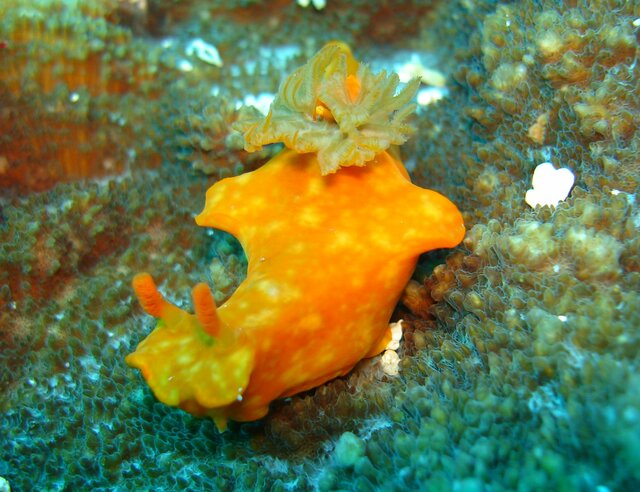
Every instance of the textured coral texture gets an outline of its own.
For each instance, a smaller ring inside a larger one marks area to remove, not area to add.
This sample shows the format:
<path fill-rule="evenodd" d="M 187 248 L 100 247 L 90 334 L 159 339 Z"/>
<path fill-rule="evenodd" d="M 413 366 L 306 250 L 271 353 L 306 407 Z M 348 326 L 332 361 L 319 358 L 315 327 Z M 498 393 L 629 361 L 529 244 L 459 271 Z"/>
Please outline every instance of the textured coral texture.
<path fill-rule="evenodd" d="M 0 474 L 14 490 L 524 490 L 637 490 L 640 486 L 640 331 L 640 212 L 638 208 L 640 92 L 638 57 L 640 8 L 637 3 L 619 0 L 570 1 L 328 1 L 325 9 L 302 8 L 293 1 L 4 1 L 0 8 Z M 424 255 L 393 317 L 404 320 L 399 377 L 386 376 L 375 359 L 364 361 L 351 372 L 312 391 L 273 403 L 267 416 L 258 422 L 229 425 L 229 431 L 219 435 L 213 422 L 158 403 L 137 372 L 124 365 L 124 359 L 153 327 L 132 296 L 130 281 L 136 272 L 151 268 L 170 301 L 191 311 L 190 286 L 204 280 L 219 303 L 230 297 L 247 267 L 240 247 L 229 235 L 193 226 L 205 191 L 215 180 L 257 166 L 274 151 L 266 147 L 261 157 L 248 156 L 230 126 L 238 119 L 248 95 L 276 94 L 283 75 L 300 66 L 328 41 L 337 39 L 349 44 L 358 58 L 391 70 L 389 61 L 418 52 L 446 77 L 447 95 L 408 120 L 417 130 L 401 149 L 416 183 L 447 195 L 463 212 L 468 233 L 459 249 Z M 535 167 L 544 162 L 571 169 L 577 179 L 570 196 L 556 207 L 531 208 L 523 201 Z M 184 52 L 195 37 L 216 46 L 224 63 L 218 67 Z"/>

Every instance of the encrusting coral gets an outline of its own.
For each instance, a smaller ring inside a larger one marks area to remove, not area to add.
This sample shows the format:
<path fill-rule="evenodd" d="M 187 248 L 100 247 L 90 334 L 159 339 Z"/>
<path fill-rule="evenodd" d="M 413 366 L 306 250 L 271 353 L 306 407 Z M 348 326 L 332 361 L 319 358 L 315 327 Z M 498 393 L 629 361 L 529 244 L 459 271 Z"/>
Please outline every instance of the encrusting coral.
<path fill-rule="evenodd" d="M 165 301 L 148 273 L 135 277 L 133 286 L 144 310 L 160 320 L 157 328 L 127 358 L 127 363 L 140 369 L 159 401 L 214 419 L 219 429 L 225 429 L 227 420 L 249 421 L 264 417 L 271 401 L 307 390 L 350 371 L 360 359 L 380 354 L 391 338 L 388 322 L 421 252 L 458 245 L 465 233 L 462 217 L 454 204 L 440 194 L 412 185 L 402 164 L 384 149 L 407 132 L 405 104 L 412 91 L 409 86 L 396 98 L 387 90 L 363 95 L 371 80 L 386 79 L 360 69 L 346 47 L 332 43 L 283 85 L 285 93 L 294 89 L 300 73 L 314 73 L 314 79 L 331 81 L 322 91 L 323 101 L 313 104 L 327 121 L 333 119 L 329 111 L 341 112 L 346 108 L 331 103 L 347 93 L 361 121 L 370 108 L 386 108 L 369 114 L 374 122 L 368 148 L 362 149 L 359 137 L 353 141 L 341 137 L 337 146 L 329 122 L 322 121 L 319 131 L 304 134 L 317 152 L 297 153 L 298 131 L 289 112 L 282 117 L 286 123 L 278 125 L 279 112 L 272 110 L 265 120 L 283 132 L 280 136 L 296 150 L 286 149 L 257 171 L 220 181 L 208 190 L 205 210 L 195 219 L 199 225 L 221 229 L 238 237 L 248 257 L 247 277 L 228 301 L 217 308 L 208 285 L 199 283 L 193 290 L 194 316 Z M 299 117 L 313 124 L 308 103 Z M 362 164 L 369 151 L 375 155 L 358 168 L 347 164 Z M 338 94 L 329 98 L 329 86 Z M 358 111 L 357 100 L 365 107 Z"/>
<path fill-rule="evenodd" d="M 460 0 L 435 3 L 431 14 L 404 16 L 408 2 L 330 0 L 322 13 L 300 8 L 293 2 L 224 1 L 245 11 L 242 24 L 234 13 L 211 10 L 223 0 L 148 0 L 148 22 L 153 31 L 136 31 L 120 45 L 94 31 L 77 41 L 76 48 L 103 41 L 106 52 L 127 48 L 121 60 L 154 60 L 157 47 L 162 55 L 151 87 L 161 90 L 156 101 L 133 92 L 86 98 L 84 88 L 68 86 L 46 98 L 22 92 L 20 105 L 3 112 L 5 129 L 15 128 L 25 110 L 37 126 L 22 126 L 27 137 L 77 116 L 70 108 L 96 104 L 104 116 L 145 112 L 134 126 L 90 120 L 116 138 L 99 143 L 119 165 L 118 153 L 148 149 L 162 154 L 165 164 L 151 171 L 132 170 L 117 179 L 57 184 L 44 192 L 0 198 L 0 472 L 13 490 L 457 490 L 639 490 L 640 380 L 640 213 L 638 193 L 640 133 L 639 5 L 623 0 L 532 1 Z M 389 67 L 402 49 L 432 54 L 447 83 L 448 95 L 411 116 L 418 130 L 401 148 L 414 183 L 442 192 L 463 210 L 468 233 L 462 247 L 424 255 L 392 319 L 404 319 L 398 378 L 381 374 L 379 358 L 364 359 L 348 374 L 309 391 L 273 402 L 261 421 L 229 424 L 233 432 L 218 433 L 214 423 L 161 403 L 123 359 L 156 324 L 132 300 L 130 281 L 133 273 L 152 268 L 159 290 L 182 309 L 190 310 L 190 287 L 205 280 L 219 307 L 245 278 L 241 247 L 229 234 L 193 225 L 193 216 L 212 181 L 250 168 L 239 135 L 227 138 L 235 113 L 212 114 L 205 108 L 223 103 L 234 111 L 260 93 L 275 94 L 281 80 L 331 38 L 350 42 L 365 58 Z M 536 166 L 543 162 L 572 169 L 577 181 L 566 200 L 553 207 L 529 207 L 524 200 Z M 177 71 L 188 40 L 196 35 L 218 47 L 225 66 L 215 67 L 191 58 L 193 72 Z M 0 145 L 0 168 L 14 172 L 11 150 L 21 143 L 10 130 Z M 28 5 L 123 5 L 129 1 L 31 0 Z M 29 51 L 32 64 L 65 63 L 64 53 L 38 49 Z M 15 45 L 8 34 L 0 36 L 0 65 L 14 64 Z M 390 43 L 379 44 L 370 33 L 392 25 Z M 27 4 L 22 0 L 2 0 L 0 10 Z M 190 171 L 199 161 L 213 177 Z M 277 54 L 282 47 L 296 49 L 287 59 Z M 394 4 L 386 19 L 373 13 Z M 1 16 L 4 32 L 9 32 L 10 16 Z M 52 12 L 47 22 L 58 22 L 61 13 Z"/>
<path fill-rule="evenodd" d="M 193 169 L 222 178 L 253 170 L 275 153 L 270 149 L 250 154 L 243 151 L 244 141 L 238 133 L 232 130 L 232 125 L 244 111 L 236 109 L 236 102 L 228 98 L 210 95 L 210 87 L 204 87 L 199 90 L 178 88 L 170 91 L 172 97 L 185 102 L 177 108 L 173 107 L 167 108 L 164 120 L 166 131 L 171 137 L 166 146 L 168 158 L 190 165 Z"/>

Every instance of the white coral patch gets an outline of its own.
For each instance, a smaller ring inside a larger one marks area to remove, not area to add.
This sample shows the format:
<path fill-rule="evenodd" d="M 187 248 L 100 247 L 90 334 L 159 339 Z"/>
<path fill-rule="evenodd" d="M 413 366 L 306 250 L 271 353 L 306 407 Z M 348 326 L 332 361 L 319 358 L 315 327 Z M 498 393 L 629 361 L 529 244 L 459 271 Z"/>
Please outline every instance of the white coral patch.
<path fill-rule="evenodd" d="M 399 343 L 402 338 L 403 329 L 402 328 L 402 320 L 399 320 L 398 322 L 390 324 L 391 334 L 392 332 L 392 338 L 386 347 L 386 350 L 397 350 L 399 347 Z"/>
<path fill-rule="evenodd" d="M 199 38 L 195 38 L 189 43 L 185 49 L 186 56 L 191 56 L 195 55 L 197 58 L 206 63 L 219 67 L 223 66 L 223 62 L 217 49 L 214 45 L 210 44 Z"/>
<path fill-rule="evenodd" d="M 401 82 L 406 83 L 412 79 L 417 78 L 424 84 L 435 87 L 444 88 L 446 84 L 446 77 L 443 73 L 436 69 L 427 67 L 423 62 L 419 54 L 415 53 L 412 53 L 408 61 L 403 62 L 394 66 L 394 70 L 398 75 Z"/>
<path fill-rule="evenodd" d="M 395 351 L 391 350 L 386 350 L 381 357 L 380 362 L 382 369 L 384 373 L 391 376 L 395 376 L 399 375 L 399 365 L 400 359 L 398 355 Z"/>
<path fill-rule="evenodd" d="M 313 7 L 317 10 L 323 10 L 326 5 L 326 0 L 297 0 L 296 3 L 300 6 L 306 9 L 309 5 L 313 5 Z"/>
<path fill-rule="evenodd" d="M 399 343 L 402 338 L 402 319 L 397 322 L 390 324 L 390 326 L 392 337 L 380 359 L 380 365 L 384 373 L 391 376 L 397 376 L 399 373 L 399 368 L 400 358 L 396 352 L 399 347 Z"/>
<path fill-rule="evenodd" d="M 445 87 L 426 87 L 418 90 L 417 95 L 417 102 L 419 106 L 426 106 L 434 103 L 442 99 L 448 95 L 448 89 Z"/>
<path fill-rule="evenodd" d="M 532 189 L 528 190 L 525 196 L 525 202 L 533 208 L 537 206 L 549 206 L 556 207 L 559 203 L 567 198 L 575 181 L 575 177 L 571 170 L 567 168 L 556 169 L 551 162 L 546 162 L 537 166 L 534 172 L 532 180 Z"/>
<path fill-rule="evenodd" d="M 0 477 L 0 492 L 10 492 L 11 490 L 11 488 L 7 479 L 3 477 Z"/>
<path fill-rule="evenodd" d="M 252 94 L 247 95 L 242 102 L 238 102 L 236 105 L 236 109 L 240 109 L 240 107 L 245 106 L 252 106 L 256 108 L 260 113 L 266 116 L 275 97 L 275 94 L 269 93 L 261 93 L 256 96 Z"/>

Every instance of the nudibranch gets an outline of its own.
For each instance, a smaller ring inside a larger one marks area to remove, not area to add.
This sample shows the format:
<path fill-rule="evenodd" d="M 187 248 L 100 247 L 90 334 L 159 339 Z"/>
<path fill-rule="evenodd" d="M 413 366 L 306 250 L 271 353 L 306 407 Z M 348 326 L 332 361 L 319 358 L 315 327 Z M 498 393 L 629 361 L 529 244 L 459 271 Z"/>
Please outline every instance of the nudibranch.
<path fill-rule="evenodd" d="M 413 185 L 403 165 L 388 147 L 404 142 L 412 129 L 405 121 L 416 84 L 409 85 L 396 94 L 397 75 L 374 74 L 354 60 L 347 46 L 331 42 L 283 83 L 264 121 L 253 119 L 242 124 L 248 150 L 270 142 L 283 141 L 287 148 L 256 171 L 219 181 L 207 191 L 205 208 L 196 218 L 197 225 L 224 230 L 238 238 L 249 260 L 246 278 L 228 300 L 217 308 L 208 285 L 201 283 L 192 288 L 194 315 L 171 304 L 160 294 L 149 273 L 136 275 L 132 284 L 144 311 L 159 319 L 158 325 L 125 361 L 140 370 L 157 398 L 166 404 L 179 407 L 195 415 L 212 417 L 219 429 L 224 430 L 228 420 L 247 421 L 259 419 L 267 413 L 270 402 L 309 389 L 349 372 L 359 360 L 379 354 L 390 340 L 389 318 L 423 251 L 457 246 L 465 234 L 461 214 L 453 203 L 439 193 Z"/>

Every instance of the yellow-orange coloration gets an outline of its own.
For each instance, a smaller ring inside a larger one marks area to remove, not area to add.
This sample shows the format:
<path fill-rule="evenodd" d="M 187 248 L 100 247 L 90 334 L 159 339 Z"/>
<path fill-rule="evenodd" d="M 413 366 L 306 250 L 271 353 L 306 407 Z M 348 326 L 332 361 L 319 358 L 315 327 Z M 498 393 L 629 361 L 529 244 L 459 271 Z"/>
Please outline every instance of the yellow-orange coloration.
<path fill-rule="evenodd" d="M 192 291 L 195 316 L 169 303 L 161 296 L 149 274 L 138 274 L 132 283 L 143 309 L 160 320 L 156 329 L 125 359 L 129 365 L 139 368 L 159 401 L 214 420 L 219 429 L 225 429 L 227 420 L 248 421 L 264 417 L 271 401 L 307 390 L 350 371 L 359 360 L 379 354 L 392 338 L 388 323 L 394 308 L 415 267 L 420 252 L 455 246 L 462 240 L 465 231 L 461 215 L 453 203 L 440 194 L 412 185 L 402 163 L 385 150 L 395 141 L 403 142 L 411 128 L 403 123 L 414 86 L 394 97 L 398 77 L 376 76 L 358 66 L 347 46 L 332 42 L 289 78 L 279 91 L 288 106 L 275 102 L 265 122 L 253 122 L 246 127 L 245 139 L 252 137 L 257 144 L 280 139 L 298 145 L 298 121 L 314 131 L 304 136 L 316 148 L 301 153 L 286 149 L 258 170 L 218 182 L 207 191 L 205 209 L 195 220 L 199 225 L 224 230 L 238 238 L 248 258 L 247 276 L 231 297 L 217 309 L 208 286 L 199 283 Z M 304 82 L 327 97 L 299 101 L 293 90 Z M 359 102 L 364 99 L 363 105 L 379 107 L 371 121 Z M 352 105 L 359 118 L 350 121 L 346 110 Z M 339 100 L 331 95 L 331 88 L 347 97 Z M 373 88 L 375 80 L 384 85 L 384 91 Z M 369 149 L 374 157 L 360 163 Z M 348 135 L 337 135 L 349 127 Z"/>
<path fill-rule="evenodd" d="M 304 391 L 350 371 L 359 360 L 381 353 L 389 339 L 388 320 L 421 252 L 458 245 L 465 233 L 461 215 L 451 202 L 438 193 L 411 185 L 403 166 L 384 151 L 365 167 L 347 167 L 332 175 L 321 176 L 315 154 L 300 154 L 287 150 L 256 171 L 220 181 L 208 190 L 205 210 L 195 219 L 199 225 L 225 230 L 239 239 L 249 259 L 247 277 L 230 299 L 218 308 L 219 337 L 210 337 L 199 318 L 162 301 L 149 275 L 143 274 L 133 281 L 144 310 L 161 319 L 160 325 L 126 360 L 130 365 L 140 368 L 158 398 L 167 404 L 180 406 L 197 415 L 209 415 L 223 430 L 227 419 L 246 421 L 264 417 L 272 400 Z M 198 287 L 194 291 L 194 304 L 202 306 Z M 211 319 L 216 312 L 206 308 L 206 319 Z"/>
<path fill-rule="evenodd" d="M 346 90 L 349 98 L 351 102 L 356 102 L 361 90 L 361 86 L 360 82 L 355 75 L 348 75 L 345 81 Z"/>

